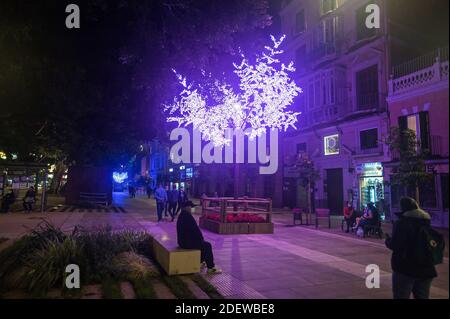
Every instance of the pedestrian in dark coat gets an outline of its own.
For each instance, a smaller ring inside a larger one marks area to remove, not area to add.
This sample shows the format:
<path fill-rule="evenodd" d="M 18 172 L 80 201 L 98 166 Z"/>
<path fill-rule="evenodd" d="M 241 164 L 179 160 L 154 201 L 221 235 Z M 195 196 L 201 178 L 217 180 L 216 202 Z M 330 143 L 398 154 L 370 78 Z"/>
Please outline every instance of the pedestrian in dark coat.
<path fill-rule="evenodd" d="M 415 200 L 405 196 L 400 202 L 401 212 L 396 215 L 400 218 L 393 225 L 392 237 L 387 235 L 386 246 L 392 250 L 391 265 L 393 272 L 392 278 L 393 282 L 393 293 L 394 299 L 409 299 L 411 292 L 416 299 L 428 299 L 432 281 L 437 275 L 434 264 L 430 263 L 427 265 L 417 263 L 414 258 L 411 258 L 413 251 L 418 249 L 418 243 L 417 239 L 419 231 L 422 226 L 430 226 L 431 219 L 429 214 L 420 208 Z"/>
<path fill-rule="evenodd" d="M 177 221 L 177 238 L 178 244 L 181 248 L 188 249 L 199 249 L 201 252 L 201 260 L 202 264 L 206 265 L 208 273 L 221 273 L 221 270 L 215 267 L 213 253 L 211 244 L 205 240 L 200 229 L 191 213 L 191 208 L 195 206 L 191 201 L 187 201 L 183 206 L 180 214 Z"/>

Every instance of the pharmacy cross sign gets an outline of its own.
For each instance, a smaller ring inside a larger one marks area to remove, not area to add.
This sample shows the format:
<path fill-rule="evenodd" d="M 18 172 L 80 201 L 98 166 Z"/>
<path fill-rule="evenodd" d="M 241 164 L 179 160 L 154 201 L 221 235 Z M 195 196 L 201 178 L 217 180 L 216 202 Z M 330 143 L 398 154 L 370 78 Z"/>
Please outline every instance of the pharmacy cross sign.
<path fill-rule="evenodd" d="M 201 86 L 194 87 L 194 85 L 188 83 L 186 77 L 174 71 L 183 89 L 179 95 L 174 98 L 173 103 L 165 106 L 165 111 L 170 113 L 167 122 L 177 122 L 179 127 L 192 124 L 194 129 L 200 132 L 203 140 L 212 142 L 217 147 L 230 144 L 230 138 L 225 134 L 226 130 L 242 129 L 251 140 L 265 133 L 267 129 L 279 129 L 286 130 L 290 127 L 296 128 L 297 117 L 300 113 L 287 110 L 285 109 L 293 103 L 294 98 L 302 91 L 288 75 L 296 69 L 291 61 L 287 66 L 276 57 L 284 52 L 278 49 L 286 36 L 282 36 L 278 41 L 271 35 L 273 46 L 266 46 L 264 51 L 256 57 L 255 63 L 251 64 L 247 58 L 241 53 L 242 60 L 240 64 L 233 64 L 235 73 L 239 79 L 239 89 L 236 91 L 228 84 L 215 80 L 213 85 L 214 91 L 212 95 L 213 105 L 207 105 L 207 97 L 202 94 Z"/>

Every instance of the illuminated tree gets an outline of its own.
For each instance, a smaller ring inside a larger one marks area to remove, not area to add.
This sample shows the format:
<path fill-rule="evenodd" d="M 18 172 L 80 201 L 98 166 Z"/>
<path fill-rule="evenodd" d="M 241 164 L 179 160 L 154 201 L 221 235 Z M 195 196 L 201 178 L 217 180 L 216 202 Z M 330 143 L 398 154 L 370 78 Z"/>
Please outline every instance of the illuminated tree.
<path fill-rule="evenodd" d="M 287 66 L 276 57 L 284 52 L 279 48 L 285 37 L 284 36 L 277 40 L 272 36 L 273 46 L 265 46 L 265 51 L 256 57 L 254 65 L 241 53 L 242 59 L 241 64 L 233 64 L 235 73 L 239 79 L 239 86 L 236 91 L 231 85 L 217 80 L 211 80 L 212 85 L 208 86 L 197 85 L 196 87 L 183 76 L 174 70 L 179 82 L 183 88 L 182 92 L 174 98 L 173 103 L 165 106 L 165 111 L 169 112 L 168 122 L 177 122 L 179 126 L 187 126 L 191 124 L 202 134 L 204 140 L 210 141 L 216 146 L 222 146 L 229 143 L 230 139 L 225 136 L 225 129 L 250 129 L 249 137 L 254 138 L 266 132 L 268 128 L 286 130 L 290 127 L 296 128 L 297 117 L 300 113 L 287 110 L 288 106 L 292 104 L 295 96 L 302 92 L 301 88 L 289 77 L 289 73 L 296 71 L 292 61 Z M 204 72 L 204 77 L 211 77 Z"/>

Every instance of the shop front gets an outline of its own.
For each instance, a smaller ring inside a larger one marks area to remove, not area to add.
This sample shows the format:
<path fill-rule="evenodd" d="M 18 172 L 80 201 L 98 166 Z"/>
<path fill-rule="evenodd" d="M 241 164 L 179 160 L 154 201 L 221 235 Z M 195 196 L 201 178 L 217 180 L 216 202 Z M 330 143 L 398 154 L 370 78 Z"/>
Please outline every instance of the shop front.
<path fill-rule="evenodd" d="M 371 162 L 367 163 L 362 163 L 357 166 L 357 172 L 359 179 L 359 208 L 362 210 L 369 202 L 374 203 L 381 212 L 383 212 L 384 202 L 384 194 L 383 171 L 383 167 L 381 162 Z"/>

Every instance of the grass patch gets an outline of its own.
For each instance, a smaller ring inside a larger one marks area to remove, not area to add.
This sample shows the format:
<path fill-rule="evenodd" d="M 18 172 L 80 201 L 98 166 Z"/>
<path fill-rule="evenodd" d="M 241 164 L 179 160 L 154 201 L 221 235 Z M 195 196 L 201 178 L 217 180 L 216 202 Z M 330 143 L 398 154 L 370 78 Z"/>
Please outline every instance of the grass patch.
<path fill-rule="evenodd" d="M 196 283 L 198 287 L 204 291 L 211 299 L 224 299 L 224 297 L 218 292 L 216 288 L 212 285 L 202 276 L 198 274 L 194 274 L 196 275 L 192 275 L 191 279 Z"/>
<path fill-rule="evenodd" d="M 51 288 L 62 289 L 62 293 L 70 297 L 71 291 L 65 291 L 65 267 L 69 264 L 76 264 L 80 267 L 82 284 L 105 283 L 106 295 L 116 298 L 118 294 L 112 283 L 108 283 L 109 279 L 120 280 L 124 276 L 119 265 L 131 267 L 133 271 L 126 273 L 137 281 L 144 277 L 151 277 L 158 272 L 149 259 L 151 255 L 151 236 L 144 232 L 127 231 L 113 232 L 111 227 L 102 227 L 90 232 L 76 227 L 73 232 L 69 234 L 64 233 L 58 228 L 44 220 L 29 233 L 7 247 L 0 252 L 0 293 L 16 290 L 23 290 L 32 297 L 45 297 Z M 132 254 L 120 264 L 113 264 L 114 259 L 124 253 Z"/>
<path fill-rule="evenodd" d="M 116 280 L 110 277 L 108 277 L 102 281 L 101 288 L 102 293 L 102 297 L 105 299 L 123 299 L 123 295 L 120 287 L 120 283 Z"/>
<path fill-rule="evenodd" d="M 191 291 L 188 286 L 182 279 L 177 276 L 164 276 L 163 275 L 162 280 L 169 288 L 174 295 L 179 299 L 196 299 L 196 297 Z"/>
<path fill-rule="evenodd" d="M 137 278 L 130 279 L 130 281 L 132 285 L 135 292 L 137 300 L 138 299 L 157 299 L 157 296 L 155 291 L 153 287 L 153 277 L 148 276 L 140 279 L 135 279 Z"/>

